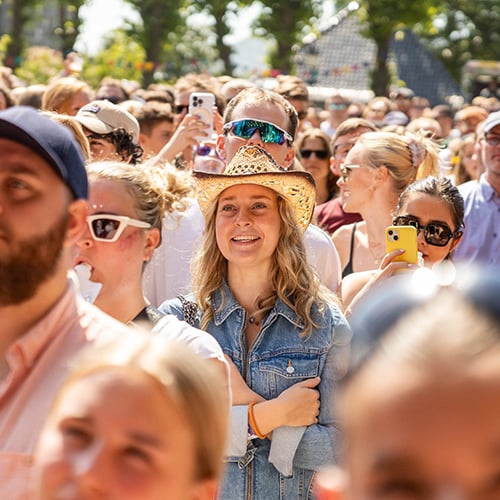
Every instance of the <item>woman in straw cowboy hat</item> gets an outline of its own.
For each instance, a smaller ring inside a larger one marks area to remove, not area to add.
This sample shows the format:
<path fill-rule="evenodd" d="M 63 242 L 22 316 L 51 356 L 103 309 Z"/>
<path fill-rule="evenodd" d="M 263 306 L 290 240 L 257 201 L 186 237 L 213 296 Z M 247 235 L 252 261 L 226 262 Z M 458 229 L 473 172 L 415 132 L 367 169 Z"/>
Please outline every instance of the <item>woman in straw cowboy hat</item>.
<path fill-rule="evenodd" d="M 215 337 L 232 363 L 233 407 L 231 437 L 226 459 L 226 472 L 219 498 L 226 499 L 310 498 L 315 469 L 336 459 L 338 431 L 332 403 L 337 381 L 345 369 L 350 330 L 332 295 L 320 286 L 319 279 L 307 264 L 302 236 L 311 218 L 315 202 L 314 182 L 307 172 L 281 170 L 268 153 L 258 146 L 243 146 L 230 162 L 224 174 L 194 172 L 199 184 L 198 200 L 207 223 L 199 255 L 194 265 L 194 303 L 176 299 L 162 304 L 161 310 L 189 319 Z"/>

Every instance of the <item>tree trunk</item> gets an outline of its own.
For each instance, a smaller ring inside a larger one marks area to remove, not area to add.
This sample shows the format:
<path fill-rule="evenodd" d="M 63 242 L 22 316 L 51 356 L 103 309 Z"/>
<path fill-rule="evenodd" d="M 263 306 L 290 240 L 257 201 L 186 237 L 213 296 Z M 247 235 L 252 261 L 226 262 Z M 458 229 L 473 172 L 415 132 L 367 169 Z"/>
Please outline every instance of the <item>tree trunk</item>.
<path fill-rule="evenodd" d="M 224 66 L 224 71 L 226 75 L 232 75 L 234 67 L 231 61 L 232 48 L 224 43 L 224 36 L 229 33 L 229 31 L 221 15 L 214 15 L 216 21 L 215 25 L 216 41 L 216 47 L 218 51 L 220 57 L 223 62 Z"/>
<path fill-rule="evenodd" d="M 23 47 L 23 29 L 24 25 L 23 12 L 23 7 L 22 2 L 14 0 L 12 3 L 12 19 L 10 35 L 12 41 L 8 46 L 5 61 L 7 66 L 13 67 L 13 69 L 19 66 Z"/>
<path fill-rule="evenodd" d="M 389 36 L 386 38 L 375 40 L 377 48 L 375 67 L 371 76 L 371 87 L 376 96 L 386 96 L 388 93 L 390 82 L 390 76 L 387 61 L 388 63 L 388 55 L 391 37 Z"/>

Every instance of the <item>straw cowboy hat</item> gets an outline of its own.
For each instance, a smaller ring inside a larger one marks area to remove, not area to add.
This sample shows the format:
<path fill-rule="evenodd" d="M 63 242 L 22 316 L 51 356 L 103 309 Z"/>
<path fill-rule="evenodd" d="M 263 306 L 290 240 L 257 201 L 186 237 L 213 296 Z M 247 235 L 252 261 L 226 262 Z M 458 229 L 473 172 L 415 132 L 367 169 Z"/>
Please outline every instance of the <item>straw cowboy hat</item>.
<path fill-rule="evenodd" d="M 306 171 L 288 171 L 282 170 L 269 154 L 262 147 L 249 145 L 241 147 L 225 169 L 224 173 L 210 173 L 199 171 L 192 171 L 198 182 L 198 199 L 202 212 L 206 216 L 210 208 L 224 190 L 235 185 L 254 184 L 270 188 L 287 200 L 293 208 L 297 223 L 305 230 L 310 222 L 314 211 L 316 194 L 313 177 Z"/>

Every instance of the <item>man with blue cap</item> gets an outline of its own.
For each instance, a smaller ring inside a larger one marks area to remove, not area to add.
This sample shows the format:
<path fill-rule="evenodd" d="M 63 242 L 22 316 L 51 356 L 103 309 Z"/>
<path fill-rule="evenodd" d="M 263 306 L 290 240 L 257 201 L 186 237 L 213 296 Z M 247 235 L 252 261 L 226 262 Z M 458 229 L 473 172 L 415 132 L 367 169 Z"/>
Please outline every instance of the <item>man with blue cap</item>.
<path fill-rule="evenodd" d="M 27 490 L 34 447 L 55 393 L 65 376 L 71 359 L 86 345 L 106 332 L 126 329 L 82 299 L 72 278 L 68 274 L 73 246 L 86 225 L 88 185 L 84 162 L 77 145 L 67 129 L 32 109 L 19 106 L 0 111 L 0 498 L 16 499 L 29 497 Z"/>

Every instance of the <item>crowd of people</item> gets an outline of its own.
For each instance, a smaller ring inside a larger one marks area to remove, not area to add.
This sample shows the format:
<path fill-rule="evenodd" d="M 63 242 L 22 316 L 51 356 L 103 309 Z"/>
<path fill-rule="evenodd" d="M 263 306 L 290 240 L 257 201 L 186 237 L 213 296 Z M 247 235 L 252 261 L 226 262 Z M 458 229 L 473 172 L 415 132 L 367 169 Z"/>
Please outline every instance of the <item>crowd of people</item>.
<path fill-rule="evenodd" d="M 486 460 L 497 439 L 496 424 L 500 415 L 494 396 L 498 374 L 500 230 L 500 101 L 479 97 L 457 109 L 442 103 L 434 106 L 405 87 L 360 103 L 334 88 L 322 103 L 310 102 L 307 86 L 297 77 L 281 75 L 269 89 L 250 80 L 189 74 L 171 85 L 157 84 L 147 87 L 106 77 L 95 90 L 75 74 L 61 74 L 37 89 L 24 86 L 5 69 L 0 70 L 0 326 L 0 498 L 70 499 L 85 498 L 224 500 L 420 498 L 493 498 L 498 494 L 497 467 Z M 420 262 L 405 262 L 404 249 L 386 250 L 386 227 L 412 226 Z M 213 93 L 212 130 L 189 106 L 194 92 Z"/>

